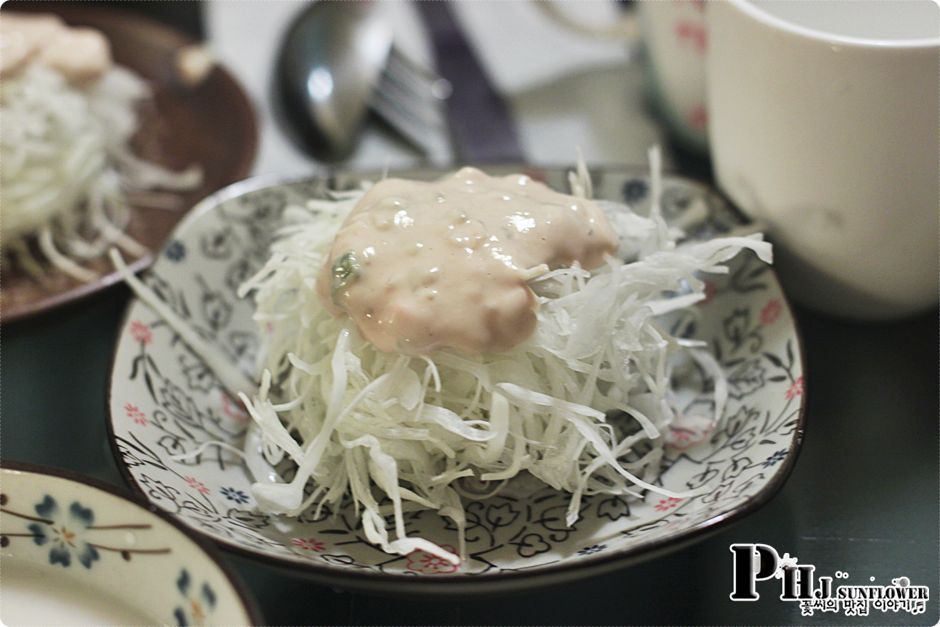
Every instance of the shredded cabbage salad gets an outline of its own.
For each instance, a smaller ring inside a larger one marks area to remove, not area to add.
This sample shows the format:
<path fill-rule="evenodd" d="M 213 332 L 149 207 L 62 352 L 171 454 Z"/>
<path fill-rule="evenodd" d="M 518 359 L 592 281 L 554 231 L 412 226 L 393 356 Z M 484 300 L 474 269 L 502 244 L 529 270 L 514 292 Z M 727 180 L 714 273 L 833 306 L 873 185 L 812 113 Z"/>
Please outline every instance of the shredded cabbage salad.
<path fill-rule="evenodd" d="M 240 393 L 261 437 L 250 438 L 244 454 L 257 479 L 251 490 L 262 510 L 292 517 L 310 508 L 337 510 L 345 497 L 351 498 L 368 540 L 390 553 L 407 554 L 420 549 L 457 564 L 465 552 L 461 482 L 466 477 L 492 483 L 494 490 L 521 473 L 528 473 L 551 487 L 571 494 L 566 523 L 576 522 L 582 496 L 601 493 L 642 497 L 645 490 L 681 497 L 658 486 L 666 430 L 678 412 L 671 378 L 678 362 L 693 360 L 714 380 L 714 425 L 721 419 L 727 395 L 726 377 L 702 343 L 670 336 L 658 322 L 660 315 L 690 307 L 705 297 L 699 273 L 727 273 L 726 262 L 746 248 L 769 264 L 772 248 L 757 235 L 678 244 L 681 232 L 667 227 L 657 207 L 660 186 L 658 152 L 652 152 L 654 206 L 649 217 L 637 215 L 624 206 L 605 203 L 611 221 L 621 237 L 621 251 L 592 273 L 576 267 L 553 269 L 529 282 L 538 296 L 537 327 L 533 337 L 505 353 L 471 357 L 446 350 L 415 357 L 380 352 L 361 338 L 350 320 L 334 318 L 321 303 L 314 287 L 334 236 L 362 192 L 341 193 L 286 210 L 284 228 L 264 268 L 242 286 L 241 296 L 252 295 L 264 348 L 260 361 L 260 387 L 250 396 Z M 457 525 L 460 556 L 405 531 L 403 512 L 414 508 L 434 510 Z M 288 459 L 297 470 L 288 482 L 271 472 L 261 472 L 260 447 L 270 465 Z M 590 197 L 592 184 L 582 163 L 570 178 L 574 195 Z"/>
<path fill-rule="evenodd" d="M 127 195 L 137 194 L 135 201 L 167 205 L 168 197 L 145 191 L 157 187 L 167 190 L 191 189 L 199 184 L 203 175 L 197 166 L 177 173 L 135 157 L 128 144 L 138 128 L 137 102 L 150 94 L 143 80 L 124 68 L 114 67 L 93 83 L 82 86 L 70 85 L 59 72 L 35 62 L 17 76 L 3 79 L 0 95 L 0 206 L 2 210 L 1 246 L 26 271 L 41 281 L 46 274 L 31 244 L 34 240 L 42 256 L 59 270 L 80 281 L 91 281 L 98 276 L 81 263 L 100 256 L 113 244 L 138 257 L 148 252 L 137 242 L 124 233 L 129 217 Z"/>

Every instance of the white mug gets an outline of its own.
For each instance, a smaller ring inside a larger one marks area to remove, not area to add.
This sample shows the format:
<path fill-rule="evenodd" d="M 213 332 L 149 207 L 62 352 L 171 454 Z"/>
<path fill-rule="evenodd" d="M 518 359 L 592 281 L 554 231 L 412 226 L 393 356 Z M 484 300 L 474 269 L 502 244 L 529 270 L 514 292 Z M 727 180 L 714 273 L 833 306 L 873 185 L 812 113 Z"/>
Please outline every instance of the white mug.
<path fill-rule="evenodd" d="M 723 0 L 709 4 L 708 100 L 711 154 L 719 185 L 745 213 L 767 225 L 767 232 L 777 245 L 777 262 L 786 288 L 797 300 L 825 312 L 858 319 L 890 319 L 914 313 L 938 303 L 938 213 L 940 209 L 940 84 L 940 9 L 930 0 L 789 2 L 777 0 Z"/>
<path fill-rule="evenodd" d="M 708 43 L 708 33 L 706 23 L 706 2 L 702 0 L 671 0 L 667 1 L 639 2 L 637 8 L 648 60 L 646 67 L 650 89 L 656 106 L 675 135 L 689 147 L 703 153 L 708 151 L 708 117 L 706 103 L 706 55 Z"/>

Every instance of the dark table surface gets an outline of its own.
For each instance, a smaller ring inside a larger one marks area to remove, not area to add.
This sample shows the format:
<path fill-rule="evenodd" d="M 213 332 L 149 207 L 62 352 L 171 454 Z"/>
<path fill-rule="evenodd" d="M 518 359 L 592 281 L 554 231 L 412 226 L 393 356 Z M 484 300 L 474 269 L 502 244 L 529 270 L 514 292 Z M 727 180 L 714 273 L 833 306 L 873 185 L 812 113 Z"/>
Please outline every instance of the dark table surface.
<path fill-rule="evenodd" d="M 938 526 L 940 522 L 938 495 L 938 319 L 935 313 L 891 324 L 857 324 L 826 318 L 798 308 L 805 346 L 808 406 L 806 439 L 795 470 L 781 492 L 764 508 L 735 525 L 690 548 L 627 569 L 560 587 L 499 598 L 444 601 L 386 598 L 336 591 L 237 557 L 226 555 L 255 595 L 270 624 L 908 624 L 938 623 Z M 124 487 L 107 440 L 105 394 L 110 358 L 120 317 L 129 295 L 121 286 L 85 302 L 0 329 L 0 458 L 75 470 Z M 900 575 L 931 589 L 926 615 L 875 612 L 866 618 L 827 614 L 802 618 L 797 604 L 780 602 L 775 585 L 766 585 L 758 603 L 731 603 L 731 542 L 763 542 L 817 566 L 820 574 L 848 571 L 851 583 L 885 583 Z"/>
<path fill-rule="evenodd" d="M 940 592 L 940 457 L 938 317 L 936 312 L 894 323 L 862 324 L 835 320 L 797 308 L 806 357 L 807 434 L 794 472 L 779 494 L 759 512 L 691 547 L 621 571 L 570 584 L 507 597 L 444 601 L 387 598 L 337 591 L 238 557 L 225 555 L 252 590 L 269 624 L 905 624 L 937 624 Z M 0 459 L 35 463 L 82 472 L 126 489 L 107 440 L 105 394 L 111 354 L 128 291 L 121 286 L 67 308 L 0 329 Z M 798 604 L 779 601 L 775 584 L 764 585 L 759 602 L 731 603 L 731 543 L 765 543 L 818 567 L 818 575 L 846 571 L 852 584 L 888 584 L 893 577 L 908 576 L 913 584 L 931 587 L 926 614 L 880 613 L 851 618 L 831 613 L 802 618 Z M 198 36 L 202 30 L 198 10 L 188 3 L 131 3 Z M 708 164 L 674 150 L 679 172 L 708 181 Z"/>

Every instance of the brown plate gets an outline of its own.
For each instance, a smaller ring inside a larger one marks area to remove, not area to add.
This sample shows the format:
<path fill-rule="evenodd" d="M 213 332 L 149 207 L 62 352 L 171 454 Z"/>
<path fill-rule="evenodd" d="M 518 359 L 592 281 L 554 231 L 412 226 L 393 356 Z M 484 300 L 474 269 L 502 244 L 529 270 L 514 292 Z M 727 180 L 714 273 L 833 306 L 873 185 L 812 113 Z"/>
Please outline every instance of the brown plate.
<path fill-rule="evenodd" d="M 141 106 L 141 127 L 134 141 L 135 153 L 146 159 L 178 170 L 194 163 L 203 168 L 203 182 L 198 188 L 179 194 L 179 208 L 172 210 L 134 206 L 128 230 L 129 234 L 152 251 L 158 251 L 175 225 L 196 202 L 214 191 L 248 175 L 254 162 L 258 141 L 258 130 L 254 111 L 247 95 L 229 72 L 217 65 L 203 83 L 189 88 L 177 78 L 174 59 L 176 51 L 194 40 L 158 22 L 132 13 L 85 4 L 40 2 L 39 10 L 59 14 L 67 23 L 91 26 L 103 32 L 109 38 L 116 62 L 134 71 L 148 82 L 154 94 L 153 101 Z M 48 310 L 101 290 L 121 280 L 107 259 L 101 258 L 85 264 L 102 276 L 91 283 L 82 283 L 58 273 L 52 273 L 50 284 L 44 287 L 14 267 L 3 272 L 0 294 L 1 320 L 6 323 Z M 151 265 L 153 254 L 133 261 L 132 268 L 137 271 Z M 17 3 L 17 8 L 35 9 Z"/>

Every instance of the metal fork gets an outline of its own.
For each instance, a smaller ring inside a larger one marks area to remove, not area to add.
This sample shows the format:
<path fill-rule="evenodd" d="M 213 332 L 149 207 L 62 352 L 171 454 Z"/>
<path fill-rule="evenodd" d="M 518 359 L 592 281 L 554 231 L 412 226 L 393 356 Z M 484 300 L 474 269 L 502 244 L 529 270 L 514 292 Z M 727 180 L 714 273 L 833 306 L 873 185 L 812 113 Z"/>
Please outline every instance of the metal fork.
<path fill-rule="evenodd" d="M 418 149 L 433 163 L 445 163 L 450 161 L 451 147 L 443 104 L 453 91 L 449 82 L 409 59 L 393 46 L 385 68 L 373 93 L 370 105 L 373 111 L 411 144 Z"/>

